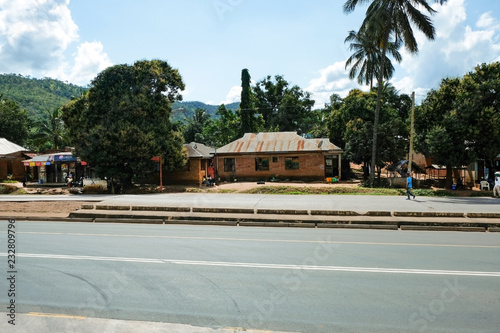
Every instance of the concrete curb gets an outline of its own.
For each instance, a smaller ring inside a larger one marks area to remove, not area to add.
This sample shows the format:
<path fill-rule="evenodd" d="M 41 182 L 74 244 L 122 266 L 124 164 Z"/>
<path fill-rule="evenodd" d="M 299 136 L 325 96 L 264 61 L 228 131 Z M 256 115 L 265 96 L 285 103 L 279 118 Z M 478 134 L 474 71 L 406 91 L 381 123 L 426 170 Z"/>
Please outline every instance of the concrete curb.
<path fill-rule="evenodd" d="M 475 227 L 453 226 L 435 226 L 415 225 L 401 225 L 400 228 L 401 230 L 416 231 L 452 231 L 475 232 L 486 232 L 488 228 L 482 227 Z"/>
<path fill-rule="evenodd" d="M 314 228 L 362 229 L 383 230 L 424 231 L 450 231 L 473 232 L 500 232 L 500 224 L 480 223 L 470 223 L 446 222 L 440 223 L 425 221 L 394 221 L 353 220 L 301 220 L 297 221 L 271 218 L 270 217 L 249 219 L 235 217 L 233 218 L 228 218 L 192 216 L 178 217 L 167 216 L 163 217 L 153 216 L 140 216 L 117 214 L 94 214 L 93 216 L 81 217 L 45 217 L 41 218 L 29 216 L 22 216 L 12 217 L 17 221 L 73 222 L 94 223 L 125 223 L 148 224 L 167 224 L 174 225 L 178 224 L 189 225 L 209 225 L 232 226 L 263 227 L 281 227 Z"/>
<path fill-rule="evenodd" d="M 309 211 L 307 210 L 292 210 L 272 209 L 257 209 L 256 212 L 258 214 L 266 214 L 285 215 L 309 215 Z"/>
<path fill-rule="evenodd" d="M 81 206 L 83 210 L 100 210 L 123 211 L 148 211 L 171 212 L 185 212 L 223 214 L 250 214 L 273 215 L 303 215 L 326 216 L 348 216 L 393 217 L 419 217 L 450 218 L 489 218 L 500 219 L 500 213 L 473 213 L 441 212 L 424 212 L 386 211 L 369 211 L 362 213 L 353 211 L 327 210 L 295 210 L 273 209 L 232 208 L 202 207 L 177 207 L 155 206 L 104 205 L 98 205 L 86 204 Z"/>
<path fill-rule="evenodd" d="M 357 216 L 362 215 L 357 212 L 353 211 L 340 211 L 322 210 L 310 210 L 310 214 L 313 215 L 317 215 L 336 216 Z"/>
<path fill-rule="evenodd" d="M 454 218 L 465 217 L 465 213 L 461 213 L 441 212 L 401 212 L 395 211 L 394 213 L 393 211 L 393 216 L 410 217 L 429 217 L 448 218 Z"/>
<path fill-rule="evenodd" d="M 188 207 L 173 207 L 153 206 L 131 206 L 131 210 L 134 211 L 157 211 L 178 212 L 189 212 L 192 210 Z"/>
<path fill-rule="evenodd" d="M 109 205 L 95 205 L 95 209 L 98 210 L 130 210 L 130 206 L 116 205 L 111 206 Z"/>
<path fill-rule="evenodd" d="M 254 209 L 236 208 L 201 208 L 193 207 L 191 212 L 212 213 L 217 213 L 228 214 L 226 213 L 233 214 L 253 214 L 255 213 Z"/>
<path fill-rule="evenodd" d="M 500 220 L 500 213 L 467 213 L 466 216 L 470 218 L 493 218 L 497 219 L 498 217 Z"/>

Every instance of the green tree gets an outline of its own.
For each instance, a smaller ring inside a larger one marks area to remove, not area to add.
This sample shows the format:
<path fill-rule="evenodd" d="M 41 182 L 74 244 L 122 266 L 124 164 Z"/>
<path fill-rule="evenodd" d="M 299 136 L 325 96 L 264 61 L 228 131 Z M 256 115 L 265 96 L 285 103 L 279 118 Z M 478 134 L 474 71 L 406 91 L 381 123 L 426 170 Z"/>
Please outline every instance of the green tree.
<path fill-rule="evenodd" d="M 494 168 L 493 164 L 497 156 L 500 152 L 500 62 L 495 62 L 490 64 L 482 64 L 475 67 L 475 69 L 464 76 L 461 81 L 461 88 L 457 95 L 457 111 L 460 117 L 461 122 L 467 129 L 467 133 L 468 149 L 475 159 L 481 159 L 485 160 L 491 171 L 490 178 L 493 178 Z"/>
<path fill-rule="evenodd" d="M 241 134 L 258 132 L 257 122 L 255 116 L 256 111 L 254 104 L 254 97 L 252 92 L 251 83 L 251 77 L 247 68 L 242 70 L 241 78 L 242 86 L 240 107 L 241 127 Z"/>
<path fill-rule="evenodd" d="M 311 110 L 315 103 L 311 98 L 310 93 L 302 91 L 297 85 L 291 86 L 282 76 L 276 75 L 273 81 L 270 75 L 258 82 L 253 89 L 257 107 L 263 119 L 265 129 L 268 130 L 278 129 L 280 131 L 305 131 L 308 127 L 307 121 L 311 116 Z"/>
<path fill-rule="evenodd" d="M 8 99 L 4 99 L 0 94 L 0 136 L 10 141 L 22 146 L 27 140 L 30 127 L 30 123 L 26 111 L 20 108 L 17 103 Z"/>
<path fill-rule="evenodd" d="M 439 89 L 430 91 L 420 105 L 416 110 L 415 119 L 416 139 L 415 141 L 417 150 L 432 158 L 434 163 L 446 166 L 446 187 L 451 189 L 452 181 L 452 172 L 453 168 L 465 165 L 472 161 L 472 157 L 468 148 L 467 131 L 467 125 L 457 112 L 457 94 L 459 94 L 461 82 L 459 78 L 448 79 L 442 79 Z"/>
<path fill-rule="evenodd" d="M 204 129 L 208 124 L 211 120 L 210 115 L 203 109 L 195 109 L 195 113 L 192 118 L 188 120 L 188 124 L 183 132 L 184 140 L 187 143 L 194 142 L 205 143 L 205 139 L 203 133 Z"/>
<path fill-rule="evenodd" d="M 157 60 L 145 61 L 138 61 L 132 65 L 118 65 L 107 68 L 92 81 L 89 93 L 63 107 L 63 119 L 71 135 L 78 154 L 92 166 L 101 177 L 119 178 L 125 186 L 129 186 L 133 180 L 148 176 L 155 171 L 155 163 L 150 160 L 154 156 L 161 156 L 166 170 L 171 170 L 183 166 L 186 158 L 183 146 L 182 134 L 174 131 L 170 118 L 171 106 L 174 101 L 181 99 L 180 91 L 185 88 L 180 74 L 165 61 Z"/>
<path fill-rule="evenodd" d="M 226 108 L 227 107 L 223 104 L 219 106 L 216 114 L 218 118 L 210 122 L 204 127 L 203 134 L 205 140 L 205 144 L 217 148 L 227 144 L 239 138 L 240 136 L 241 120 L 236 112 Z"/>
<path fill-rule="evenodd" d="M 390 44 L 389 41 L 392 35 L 396 42 L 402 42 L 408 52 L 414 54 L 418 52 L 418 45 L 413 32 L 412 23 L 416 27 L 429 39 L 433 40 L 435 36 L 435 30 L 430 18 L 419 10 L 421 8 L 430 14 L 434 14 L 435 10 L 430 6 L 427 0 L 347 0 L 343 6 L 344 12 L 347 13 L 354 11 L 358 4 L 369 4 L 365 18 L 360 29 L 362 31 L 372 26 L 380 27 L 378 36 L 383 36 L 379 39 L 382 44 L 377 82 L 378 82 L 377 99 L 373 131 L 372 151 L 370 181 L 370 185 L 373 185 L 377 155 L 377 141 L 380 112 L 382 105 L 382 90 L 386 64 L 386 55 Z M 433 0 L 433 2 L 438 2 L 442 3 L 447 0 Z"/>
<path fill-rule="evenodd" d="M 32 138 L 35 145 L 41 149 L 60 149 L 64 144 L 66 136 L 66 132 L 63 120 L 62 119 L 62 110 L 58 108 L 51 111 L 47 110 L 45 117 L 42 117 L 42 120 L 35 122 L 33 130 Z"/>
<path fill-rule="evenodd" d="M 368 179 L 369 175 L 368 171 L 370 166 L 373 127 L 376 102 L 376 94 L 363 92 L 357 89 L 352 89 L 343 101 L 343 103 L 337 103 L 334 107 L 327 121 L 328 128 L 330 129 L 330 136 L 331 141 L 340 146 L 344 147 L 344 158 L 358 164 L 362 164 L 364 172 L 364 180 Z M 382 167 L 388 162 L 394 162 L 399 160 L 405 155 L 406 149 L 406 142 L 405 138 L 408 132 L 404 119 L 399 116 L 399 112 L 393 104 L 389 103 L 384 103 L 381 114 L 381 129 L 379 139 L 379 151 L 376 165 L 379 180 Z"/>

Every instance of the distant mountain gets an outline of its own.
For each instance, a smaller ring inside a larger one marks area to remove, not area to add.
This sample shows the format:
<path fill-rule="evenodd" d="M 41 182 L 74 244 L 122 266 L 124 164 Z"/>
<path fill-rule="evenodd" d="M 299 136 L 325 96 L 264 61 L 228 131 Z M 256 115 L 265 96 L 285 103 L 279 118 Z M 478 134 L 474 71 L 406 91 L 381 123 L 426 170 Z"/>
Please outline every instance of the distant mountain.
<path fill-rule="evenodd" d="M 26 110 L 30 119 L 35 119 L 39 118 L 44 114 L 46 110 L 53 110 L 66 104 L 74 97 L 79 96 L 89 88 L 82 87 L 50 78 L 37 79 L 16 74 L 0 74 L 0 95 L 16 102 L 21 108 Z M 172 106 L 171 120 L 176 121 L 184 122 L 188 119 L 192 118 L 196 109 L 200 108 L 206 110 L 213 118 L 219 106 L 220 105 L 210 105 L 200 102 L 192 102 L 175 102 Z M 239 107 L 239 103 L 232 103 L 225 106 L 229 109 L 235 110 Z"/>
<path fill-rule="evenodd" d="M 175 102 L 172 107 L 172 112 L 171 117 L 172 121 L 177 122 L 184 122 L 193 117 L 195 113 L 196 109 L 204 109 L 209 114 L 213 117 L 217 117 L 216 113 L 220 105 L 212 105 L 206 104 L 202 102 L 196 101 L 182 101 L 180 102 Z M 239 102 L 236 102 L 225 105 L 227 109 L 236 110 L 239 106 Z"/>
<path fill-rule="evenodd" d="M 32 78 L 14 74 L 0 74 L 0 95 L 16 102 L 21 108 L 26 110 L 30 119 L 36 119 L 47 110 L 51 111 L 64 105 L 70 101 L 72 97 L 76 97 L 80 96 L 87 89 L 82 87 L 67 83 L 54 79 L 46 78 L 40 79 Z"/>

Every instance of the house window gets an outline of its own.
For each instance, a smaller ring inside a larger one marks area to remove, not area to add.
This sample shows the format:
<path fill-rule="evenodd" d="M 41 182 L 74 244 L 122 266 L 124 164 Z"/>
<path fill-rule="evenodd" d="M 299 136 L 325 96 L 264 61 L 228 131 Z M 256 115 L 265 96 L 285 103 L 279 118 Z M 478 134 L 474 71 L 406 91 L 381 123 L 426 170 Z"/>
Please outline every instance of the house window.
<path fill-rule="evenodd" d="M 224 171 L 227 172 L 231 172 L 235 171 L 235 159 L 233 158 L 224 158 Z"/>
<path fill-rule="evenodd" d="M 277 163 L 279 160 L 280 159 L 276 156 L 274 156 L 273 158 L 272 156 L 272 161 L 273 163 Z"/>
<path fill-rule="evenodd" d="M 269 169 L 269 159 L 267 158 L 261 158 L 257 157 L 256 159 L 255 157 L 255 170 L 258 171 L 268 171 Z"/>
<path fill-rule="evenodd" d="M 285 158 L 285 169 L 288 170 L 295 170 L 299 169 L 299 158 L 297 157 L 289 157 Z"/>

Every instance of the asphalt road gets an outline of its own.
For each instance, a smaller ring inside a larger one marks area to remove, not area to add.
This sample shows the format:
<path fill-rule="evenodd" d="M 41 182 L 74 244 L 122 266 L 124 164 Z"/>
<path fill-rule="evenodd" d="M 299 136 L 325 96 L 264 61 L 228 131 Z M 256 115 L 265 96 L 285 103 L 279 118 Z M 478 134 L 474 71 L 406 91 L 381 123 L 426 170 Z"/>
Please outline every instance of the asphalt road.
<path fill-rule="evenodd" d="M 16 249 L 15 298 L 18 320 L 27 320 L 27 313 L 60 314 L 82 317 L 79 326 L 94 318 L 102 318 L 187 324 L 194 326 L 217 328 L 239 327 L 249 329 L 304 332 L 500 332 L 500 233 L 419 232 L 398 233 L 372 230 L 243 228 L 205 226 L 16 222 Z M 8 221 L 0 221 L 1 268 L 9 278 L 6 251 Z M 5 310 L 11 299 L 8 295 L 11 282 L 4 278 L 0 284 L 0 307 Z M 2 315 L 0 330 L 12 327 L 7 324 L 8 316 Z M 109 324 L 102 324 L 100 332 L 115 332 Z M 48 331 L 57 332 L 57 328 L 49 327 Z"/>

